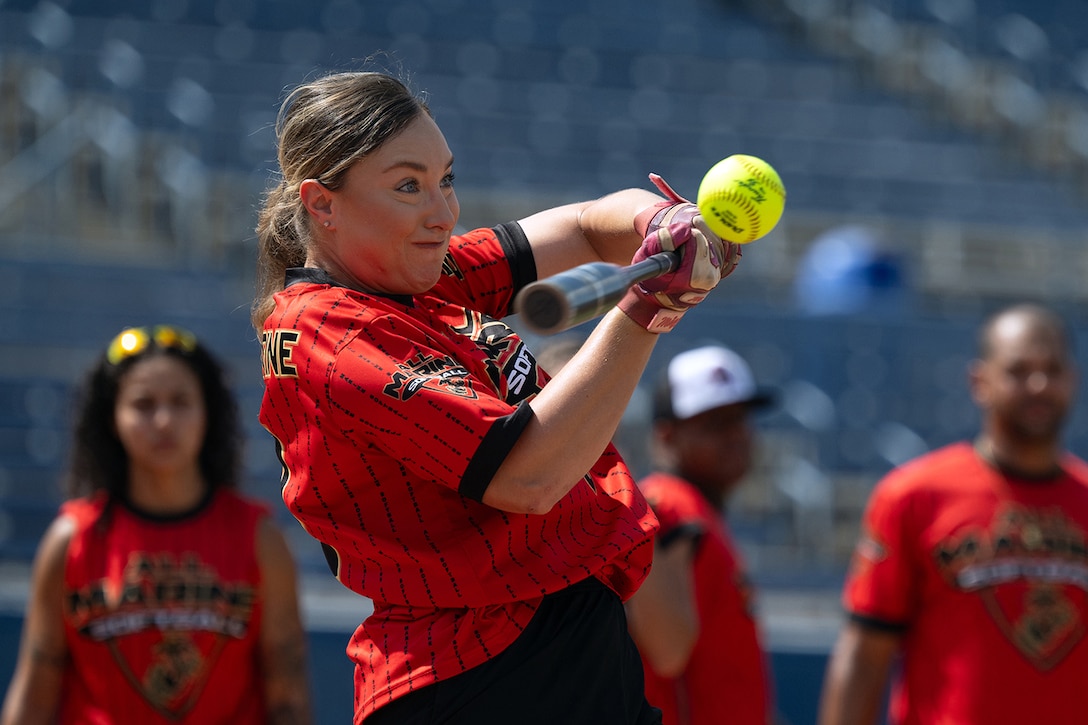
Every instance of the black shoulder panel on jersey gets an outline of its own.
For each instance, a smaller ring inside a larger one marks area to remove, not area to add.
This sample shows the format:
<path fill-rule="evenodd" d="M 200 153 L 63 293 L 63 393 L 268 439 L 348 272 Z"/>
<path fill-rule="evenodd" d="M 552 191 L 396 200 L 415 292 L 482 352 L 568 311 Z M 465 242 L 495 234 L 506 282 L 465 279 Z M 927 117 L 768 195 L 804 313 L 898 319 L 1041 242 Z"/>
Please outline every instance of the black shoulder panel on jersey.
<path fill-rule="evenodd" d="M 532 408 L 526 403 L 522 403 L 514 412 L 495 421 L 481 442 L 467 468 L 458 489 L 459 494 L 481 503 L 483 496 L 495 473 L 533 416 Z"/>
<path fill-rule="evenodd" d="M 528 240 L 519 224 L 515 222 L 507 222 L 493 228 L 511 268 L 512 279 L 515 296 L 525 286 L 537 280 L 537 272 L 534 256 Z"/>

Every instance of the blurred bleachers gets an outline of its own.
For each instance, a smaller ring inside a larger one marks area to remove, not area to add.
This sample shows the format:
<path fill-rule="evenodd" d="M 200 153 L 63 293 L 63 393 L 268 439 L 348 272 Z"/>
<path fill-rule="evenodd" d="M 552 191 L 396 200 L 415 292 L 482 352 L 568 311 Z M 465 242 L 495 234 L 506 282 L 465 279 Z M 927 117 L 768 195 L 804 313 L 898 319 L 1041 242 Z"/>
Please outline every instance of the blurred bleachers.
<path fill-rule="evenodd" d="M 1083 187 L 1088 156 L 1088 114 L 1084 113 L 1088 84 L 1088 55 L 1085 51 L 1083 24 L 1088 8 L 1077 0 L 1030 1 L 1024 0 L 772 0 L 746 4 L 758 14 L 789 27 L 812 45 L 836 57 L 851 59 L 868 76 L 887 89 L 919 99 L 934 112 L 975 133 L 981 132 L 1001 140 L 1005 148 L 1052 175 L 1058 174 Z"/>
<path fill-rule="evenodd" d="M 1031 3 L 1026 0 L 678 0 L 670 3 L 552 0 L 419 0 L 390 4 L 336 0 L 308 3 L 279 0 L 3 0 L 0 4 L 0 292 L 8 332 L 0 343 L 0 558 L 26 559 L 59 498 L 56 477 L 64 461 L 71 388 L 101 345 L 123 325 L 163 321 L 186 325 L 206 339 L 234 369 L 251 436 L 247 486 L 274 501 L 278 473 L 269 442 L 257 425 L 256 346 L 248 322 L 256 208 L 274 169 L 273 121 L 285 89 L 328 68 L 361 68 L 363 58 L 382 50 L 424 92 L 456 155 L 463 225 L 491 224 L 543 207 L 646 183 L 647 171 L 658 172 L 690 197 L 710 164 L 732 152 L 759 155 L 777 167 L 789 191 L 786 215 L 773 233 L 748 249 L 736 278 L 658 346 L 651 372 L 671 353 L 709 337 L 734 345 L 782 395 L 783 407 L 766 418 L 765 460 L 731 513 L 759 565 L 824 572 L 841 567 L 861 503 L 876 477 L 914 453 L 972 433 L 975 421 L 963 382 L 978 316 L 998 302 L 1027 296 L 1051 301 L 1076 321 L 1088 293 L 1084 169 L 1088 161 L 1088 47 L 1080 2 Z M 813 239 L 846 222 L 877 229 L 907 262 L 913 303 L 896 314 L 809 315 L 795 300 L 792 287 Z M 305 566 L 324 569 L 318 551 L 300 535 L 297 551 Z M 1077 409 L 1070 441 L 1088 454 L 1083 411 Z"/>
<path fill-rule="evenodd" d="M 262 189 L 273 160 L 272 122 L 283 89 L 322 67 L 352 65 L 373 51 L 389 50 L 426 92 L 453 148 L 467 161 L 457 169 L 465 191 L 574 198 L 640 182 L 649 168 L 664 174 L 680 188 L 694 189 L 711 160 L 738 148 L 769 159 L 789 181 L 791 208 L 1018 225 L 1029 214 L 1060 228 L 1083 224 L 1086 218 L 1069 189 L 1027 166 L 1009 162 L 1007 147 L 984 143 L 953 124 L 936 122 L 927 108 L 907 105 L 877 85 L 860 83 L 862 67 L 813 51 L 788 34 L 720 0 L 686 0 L 662 6 L 602 0 L 587 4 L 541 1 L 516 3 L 410 2 L 387 7 L 345 1 L 293 5 L 280 0 L 256 2 L 152 2 L 71 0 L 67 5 L 21 1 L 0 4 L 0 41 L 9 53 L 27 53 L 41 60 L 34 85 L 95 95 L 140 128 L 167 131 L 203 166 L 241 171 Z M 828 2 L 796 4 L 827 7 L 838 20 L 897 3 Z M 901 4 L 904 19 L 927 14 L 919 1 Z"/>
<path fill-rule="evenodd" d="M 239 290 L 239 282 L 227 274 L 177 270 L 161 266 L 113 265 L 4 258 L 0 262 L 0 275 L 4 284 L 5 334 L 0 342 L 0 463 L 0 560 L 29 561 L 37 541 L 63 496 L 60 473 L 67 460 L 75 394 L 84 374 L 112 337 L 125 326 L 170 323 L 193 329 L 227 366 L 236 389 L 248 440 L 244 490 L 271 502 L 279 519 L 289 519 L 278 500 L 279 466 L 269 455 L 271 440 L 256 421 L 261 387 L 255 335 L 248 323 L 248 305 L 237 302 L 249 289 Z"/>

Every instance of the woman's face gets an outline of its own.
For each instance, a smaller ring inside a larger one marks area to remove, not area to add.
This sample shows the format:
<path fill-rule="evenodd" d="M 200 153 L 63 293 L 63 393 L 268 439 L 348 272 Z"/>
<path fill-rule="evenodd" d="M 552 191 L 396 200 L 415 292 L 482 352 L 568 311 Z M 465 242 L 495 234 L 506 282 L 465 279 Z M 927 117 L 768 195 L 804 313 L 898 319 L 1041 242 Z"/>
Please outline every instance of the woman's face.
<path fill-rule="evenodd" d="M 439 128 L 429 116 L 422 114 L 403 131 L 375 151 L 355 163 L 346 173 L 343 185 L 338 190 L 326 190 L 329 196 L 327 209 L 314 214 L 317 228 L 315 245 L 308 262 L 324 269 L 340 282 L 375 292 L 390 294 L 416 294 L 430 289 L 438 281 L 451 235 L 459 217 L 459 206 L 453 186 L 452 154 Z"/>
<path fill-rule="evenodd" d="M 135 475 L 163 476 L 189 472 L 199 468 L 199 456 L 206 432 L 206 411 L 199 379 L 186 363 L 170 355 L 152 355 L 133 364 L 121 378 L 114 410 L 114 421 L 118 437 L 130 460 L 130 470 Z"/>

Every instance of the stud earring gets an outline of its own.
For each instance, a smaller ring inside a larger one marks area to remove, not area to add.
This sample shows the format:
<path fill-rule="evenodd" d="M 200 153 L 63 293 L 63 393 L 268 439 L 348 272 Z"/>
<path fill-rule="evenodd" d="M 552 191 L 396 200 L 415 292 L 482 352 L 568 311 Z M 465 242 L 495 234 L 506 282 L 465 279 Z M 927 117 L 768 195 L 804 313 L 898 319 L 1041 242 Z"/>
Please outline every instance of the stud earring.
<path fill-rule="evenodd" d="M 323 222 L 323 225 L 325 228 L 329 228 L 331 226 L 331 222 L 327 220 Z"/>

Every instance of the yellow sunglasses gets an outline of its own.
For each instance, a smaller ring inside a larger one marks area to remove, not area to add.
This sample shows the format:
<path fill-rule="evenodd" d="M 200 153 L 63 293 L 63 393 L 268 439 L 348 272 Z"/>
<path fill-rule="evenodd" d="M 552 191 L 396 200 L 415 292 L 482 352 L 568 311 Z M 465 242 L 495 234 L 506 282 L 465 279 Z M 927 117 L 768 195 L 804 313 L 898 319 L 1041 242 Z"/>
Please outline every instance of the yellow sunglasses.
<path fill-rule="evenodd" d="M 115 365 L 128 358 L 144 352 L 152 343 L 161 348 L 173 348 L 191 352 L 197 347 L 197 339 L 194 334 L 185 329 L 168 325 L 157 325 L 152 327 L 125 328 L 109 344 L 106 355 L 109 363 Z"/>

